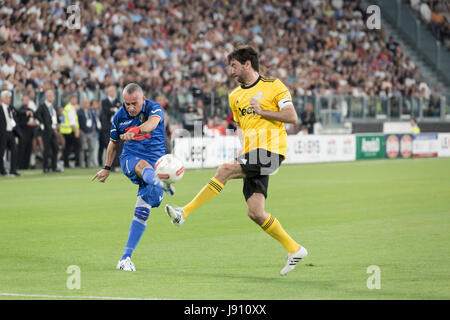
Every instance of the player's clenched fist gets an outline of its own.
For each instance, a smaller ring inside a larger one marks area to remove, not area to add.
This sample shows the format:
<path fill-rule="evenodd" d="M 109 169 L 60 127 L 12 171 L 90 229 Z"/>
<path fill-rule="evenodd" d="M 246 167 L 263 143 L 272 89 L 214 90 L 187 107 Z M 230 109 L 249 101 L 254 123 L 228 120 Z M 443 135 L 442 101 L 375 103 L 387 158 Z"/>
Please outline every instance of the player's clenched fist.
<path fill-rule="evenodd" d="M 125 133 L 120 135 L 120 139 L 124 141 L 124 142 L 128 142 L 134 139 L 135 135 L 133 132 L 127 132 Z"/>
<path fill-rule="evenodd" d="M 140 132 L 140 128 L 136 126 L 131 126 L 133 127 L 128 127 L 125 133 L 120 135 L 120 139 L 126 142 L 133 140 L 135 136 L 137 136 Z"/>
<path fill-rule="evenodd" d="M 94 181 L 96 178 L 99 182 L 103 182 L 104 183 L 105 181 L 109 176 L 110 171 L 105 169 L 101 169 L 92 179 L 91 181 Z"/>

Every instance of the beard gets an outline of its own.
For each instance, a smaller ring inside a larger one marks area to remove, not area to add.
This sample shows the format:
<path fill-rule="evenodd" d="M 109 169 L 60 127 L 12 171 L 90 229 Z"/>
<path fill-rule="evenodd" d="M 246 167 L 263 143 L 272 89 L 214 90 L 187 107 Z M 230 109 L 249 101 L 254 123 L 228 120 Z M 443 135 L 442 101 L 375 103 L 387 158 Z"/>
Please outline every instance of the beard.
<path fill-rule="evenodd" d="M 234 78 L 239 84 L 244 85 L 245 85 L 246 81 L 244 77 L 241 75 L 235 75 Z"/>

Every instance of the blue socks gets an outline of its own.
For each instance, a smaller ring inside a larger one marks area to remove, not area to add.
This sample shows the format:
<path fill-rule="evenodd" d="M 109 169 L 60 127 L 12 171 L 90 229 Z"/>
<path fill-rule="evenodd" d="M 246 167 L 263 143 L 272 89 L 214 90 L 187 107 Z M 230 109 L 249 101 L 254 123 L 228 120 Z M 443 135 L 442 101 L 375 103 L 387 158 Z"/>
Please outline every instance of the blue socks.
<path fill-rule="evenodd" d="M 144 206 L 138 206 L 139 201 L 143 202 L 139 196 L 135 209 L 134 215 L 129 231 L 129 236 L 126 245 L 124 253 L 121 260 L 128 258 L 126 257 L 131 257 L 132 254 L 146 229 L 146 225 L 150 212 L 150 208 L 148 205 Z"/>

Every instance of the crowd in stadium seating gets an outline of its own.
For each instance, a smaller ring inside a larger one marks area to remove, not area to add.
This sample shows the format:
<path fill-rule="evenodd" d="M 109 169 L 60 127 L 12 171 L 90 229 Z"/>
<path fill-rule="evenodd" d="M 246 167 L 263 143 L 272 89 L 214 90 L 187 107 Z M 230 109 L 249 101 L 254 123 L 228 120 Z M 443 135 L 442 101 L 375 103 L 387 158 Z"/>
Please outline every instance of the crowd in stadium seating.
<path fill-rule="evenodd" d="M 293 96 L 314 95 L 349 94 L 354 96 L 369 95 L 402 95 L 428 98 L 439 93 L 439 88 L 430 88 L 420 75 L 420 71 L 404 53 L 403 46 L 387 36 L 384 30 L 368 30 L 365 23 L 366 14 L 360 1 L 336 0 L 283 1 L 267 0 L 261 1 L 253 0 L 231 1 L 207 0 L 187 1 L 181 0 L 161 1 L 127 0 L 81 1 L 79 25 L 64 1 L 4 0 L 0 9 L 0 90 L 31 91 L 63 90 L 69 97 L 80 91 L 78 104 L 86 97 L 94 105 L 99 105 L 99 99 L 92 93 L 100 90 L 104 93 L 111 84 L 119 88 L 130 82 L 137 82 L 148 92 L 156 92 L 164 105 L 169 98 L 175 97 L 180 105 L 187 105 L 184 119 L 202 119 L 220 132 L 226 125 L 223 120 L 205 117 L 202 111 L 202 98 L 213 92 L 220 97 L 225 97 L 230 89 L 236 86 L 227 75 L 227 54 L 240 44 L 250 44 L 260 52 L 261 73 L 267 76 L 280 78 L 291 91 Z"/>
<path fill-rule="evenodd" d="M 156 90 L 167 94 L 196 90 L 224 94 L 233 86 L 226 74 L 226 56 L 235 45 L 242 43 L 251 44 L 261 51 L 261 72 L 282 79 L 296 96 L 306 93 L 323 94 L 348 92 L 357 95 L 374 90 L 376 94 L 392 94 L 396 92 L 408 95 L 415 91 L 428 97 L 430 89 L 420 77 L 420 72 L 404 54 L 402 45 L 385 38 L 384 30 L 368 30 L 365 26 L 365 13 L 360 1 L 325 0 L 303 1 L 213 1 L 207 0 L 187 1 L 82 1 L 80 12 L 80 29 L 69 29 L 66 24 L 70 17 L 62 2 L 21 1 L 27 5 L 17 5 L 18 0 L 6 0 L 0 11 L 1 18 L 0 41 L 2 45 L 0 83 L 3 88 L 14 89 L 28 88 L 77 90 L 102 89 L 113 83 L 120 87 L 131 80 L 140 83 L 148 90 Z"/>
<path fill-rule="evenodd" d="M 448 0 L 408 0 L 411 7 L 417 14 L 420 18 L 429 28 L 435 37 L 445 46 L 450 49 L 450 6 Z"/>

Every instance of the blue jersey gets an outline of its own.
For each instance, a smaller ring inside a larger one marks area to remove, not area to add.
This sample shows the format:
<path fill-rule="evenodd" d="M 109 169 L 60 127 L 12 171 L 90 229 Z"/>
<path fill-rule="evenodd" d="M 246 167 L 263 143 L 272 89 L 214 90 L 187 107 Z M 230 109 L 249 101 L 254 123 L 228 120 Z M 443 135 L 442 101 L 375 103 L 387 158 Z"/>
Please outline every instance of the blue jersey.
<path fill-rule="evenodd" d="M 163 111 L 161 105 L 149 99 L 145 99 L 145 102 L 140 113 L 135 117 L 130 116 L 124 105 L 117 111 L 113 118 L 110 134 L 110 139 L 114 141 L 120 140 L 120 135 L 128 131 L 130 127 L 138 126 L 145 122 L 151 117 L 156 116 L 160 117 L 160 121 L 157 127 L 152 131 L 150 133 L 137 135 L 134 139 L 124 144 L 122 155 L 134 156 L 139 157 L 147 161 L 153 166 L 160 157 L 166 154 L 164 119 Z"/>

